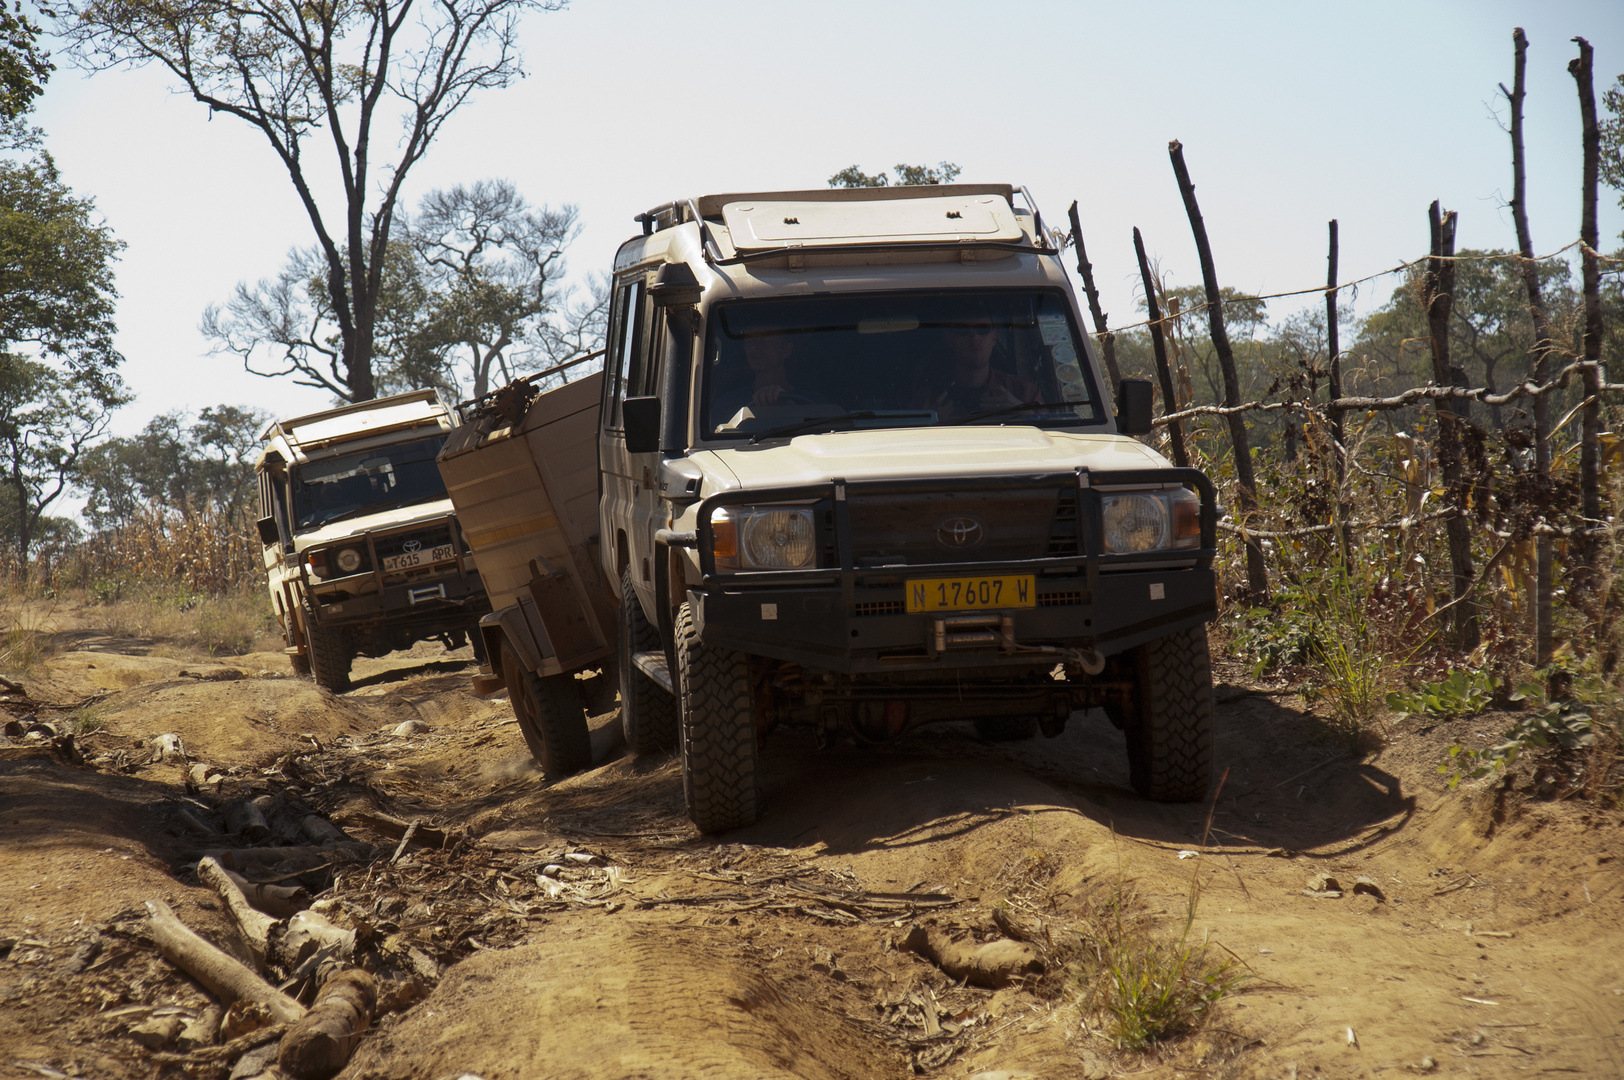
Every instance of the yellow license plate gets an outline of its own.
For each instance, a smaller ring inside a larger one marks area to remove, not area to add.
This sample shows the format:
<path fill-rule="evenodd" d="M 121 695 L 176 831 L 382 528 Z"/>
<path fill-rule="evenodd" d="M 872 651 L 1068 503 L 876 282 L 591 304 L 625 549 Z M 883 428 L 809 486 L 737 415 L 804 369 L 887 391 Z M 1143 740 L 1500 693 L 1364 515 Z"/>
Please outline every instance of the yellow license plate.
<path fill-rule="evenodd" d="M 969 576 L 945 578 L 913 579 L 906 582 L 906 609 L 909 613 L 943 611 L 977 610 L 1003 608 L 1030 608 L 1036 606 L 1035 579 L 1032 574 L 988 577 Z"/>

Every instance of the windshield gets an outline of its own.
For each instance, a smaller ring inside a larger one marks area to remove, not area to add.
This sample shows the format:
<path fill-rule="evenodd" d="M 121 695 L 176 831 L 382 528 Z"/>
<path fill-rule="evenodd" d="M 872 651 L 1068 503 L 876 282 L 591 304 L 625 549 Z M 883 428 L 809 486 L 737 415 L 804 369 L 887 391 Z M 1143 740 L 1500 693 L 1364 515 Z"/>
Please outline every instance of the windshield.
<path fill-rule="evenodd" d="M 311 529 L 336 519 L 408 504 L 446 498 L 447 492 L 435 461 L 445 437 L 441 435 L 306 464 L 293 471 L 291 483 L 297 531 Z"/>
<path fill-rule="evenodd" d="M 709 320 L 701 429 L 711 437 L 761 437 L 805 431 L 965 423 L 1092 424 L 1105 419 L 1064 294 L 1056 290 L 959 290 L 951 292 L 873 294 L 732 302 L 715 307 Z"/>

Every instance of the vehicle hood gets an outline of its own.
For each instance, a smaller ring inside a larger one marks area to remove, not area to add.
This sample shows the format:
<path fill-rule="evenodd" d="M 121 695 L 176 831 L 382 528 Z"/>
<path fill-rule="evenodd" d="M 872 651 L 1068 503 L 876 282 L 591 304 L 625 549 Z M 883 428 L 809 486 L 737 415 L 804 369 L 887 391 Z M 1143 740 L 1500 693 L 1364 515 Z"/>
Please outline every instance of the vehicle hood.
<path fill-rule="evenodd" d="M 1086 434 L 1048 431 L 1040 428 L 967 426 L 923 429 L 888 429 L 799 436 L 783 442 L 706 451 L 693 458 L 713 476 L 705 491 L 821 483 L 840 477 L 848 480 L 999 476 L 1060 472 L 1083 466 L 1097 471 L 1171 467 L 1166 459 L 1133 438 L 1115 434 Z"/>
<path fill-rule="evenodd" d="M 327 523 L 318 529 L 297 533 L 294 538 L 297 551 L 350 539 L 370 531 L 391 530 L 444 517 L 454 512 L 452 501 L 448 498 L 424 503 L 417 503 L 370 514 L 351 516 Z"/>

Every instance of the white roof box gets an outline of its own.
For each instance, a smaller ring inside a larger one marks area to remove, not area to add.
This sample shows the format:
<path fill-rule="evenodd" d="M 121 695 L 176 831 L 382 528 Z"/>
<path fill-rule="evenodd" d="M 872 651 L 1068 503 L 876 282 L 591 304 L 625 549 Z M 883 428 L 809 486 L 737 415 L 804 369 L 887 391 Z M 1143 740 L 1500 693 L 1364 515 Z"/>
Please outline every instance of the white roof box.
<path fill-rule="evenodd" d="M 799 246 L 810 251 L 820 248 L 878 245 L 904 245 L 938 246 L 957 243 L 1021 244 L 1026 238 L 1009 200 L 994 194 L 960 193 L 939 196 L 855 201 L 797 201 L 745 199 L 724 204 L 721 212 L 735 250 L 742 255 Z"/>
<path fill-rule="evenodd" d="M 295 448 L 310 449 L 338 442 L 370 437 L 392 431 L 433 424 L 437 426 L 446 422 L 447 412 L 435 390 L 429 389 L 354 404 L 273 424 L 264 435 L 268 439 L 280 432 Z"/>

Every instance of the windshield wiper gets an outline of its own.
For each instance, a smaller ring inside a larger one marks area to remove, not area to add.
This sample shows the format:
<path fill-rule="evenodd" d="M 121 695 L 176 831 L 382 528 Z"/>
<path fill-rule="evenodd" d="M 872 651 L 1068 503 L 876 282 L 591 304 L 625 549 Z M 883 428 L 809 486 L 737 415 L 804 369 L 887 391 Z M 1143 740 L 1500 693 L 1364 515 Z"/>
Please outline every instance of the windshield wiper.
<path fill-rule="evenodd" d="M 803 432 L 822 425 L 848 421 L 890 419 L 920 419 L 935 421 L 938 414 L 932 410 L 861 410 L 841 414 L 809 419 L 765 431 L 751 437 L 752 444 L 758 443 L 764 439 Z"/>
<path fill-rule="evenodd" d="M 949 422 L 955 425 L 974 423 L 980 420 L 1020 412 L 1049 408 L 1065 408 L 1088 403 L 1068 401 L 1030 401 L 1018 404 L 980 412 Z"/>

